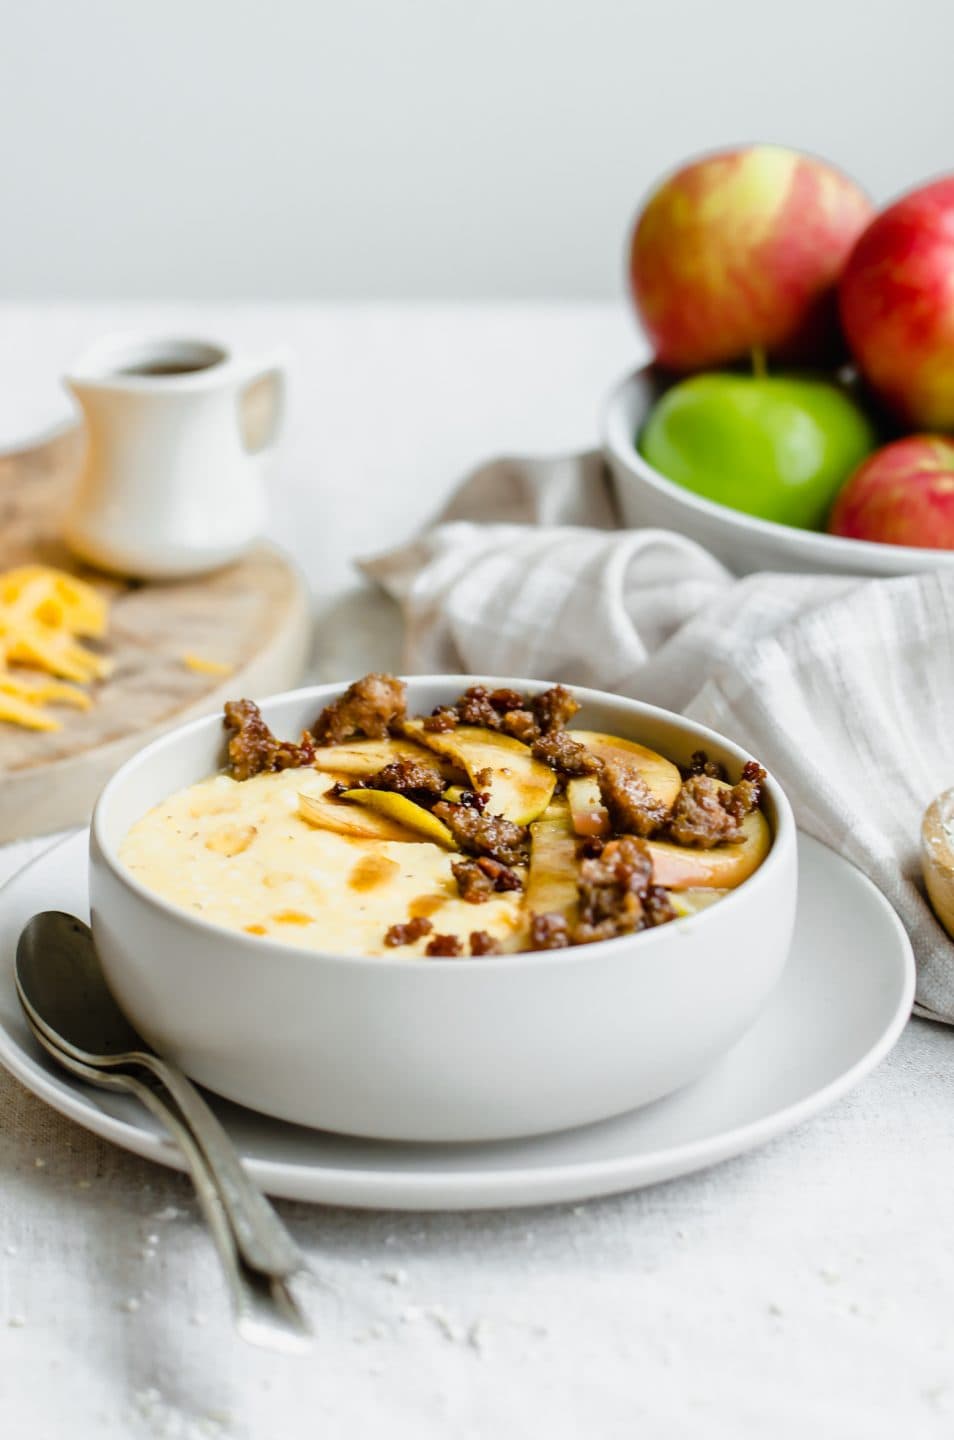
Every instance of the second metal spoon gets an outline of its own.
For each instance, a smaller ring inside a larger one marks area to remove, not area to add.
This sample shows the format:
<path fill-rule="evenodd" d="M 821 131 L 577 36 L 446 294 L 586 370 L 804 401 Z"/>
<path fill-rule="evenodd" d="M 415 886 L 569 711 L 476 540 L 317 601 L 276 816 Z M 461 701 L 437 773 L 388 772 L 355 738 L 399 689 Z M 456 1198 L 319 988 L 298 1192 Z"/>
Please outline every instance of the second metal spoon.
<path fill-rule="evenodd" d="M 165 1126 L 182 1151 L 195 1186 L 197 1198 L 208 1225 L 225 1275 L 236 1328 L 241 1337 L 252 1344 L 286 1353 L 302 1353 L 311 1347 L 311 1331 L 285 1281 L 253 1271 L 243 1264 L 215 1182 L 188 1126 L 184 1124 L 174 1107 L 147 1084 L 128 1073 L 117 1069 L 106 1070 L 84 1064 L 57 1047 L 33 1020 L 31 1012 L 27 1011 L 28 1022 L 39 1043 L 61 1066 L 91 1084 L 133 1095 Z"/>
<path fill-rule="evenodd" d="M 15 961 L 18 994 L 32 1024 L 62 1052 L 82 1064 L 98 1069 L 147 1069 L 167 1089 L 191 1131 L 214 1178 L 240 1254 L 250 1268 L 282 1279 L 307 1268 L 303 1258 L 268 1201 L 249 1181 L 233 1145 L 214 1114 L 182 1071 L 154 1053 L 120 1010 L 107 986 L 88 926 L 75 917 L 61 912 L 44 912 L 31 918 L 20 937 Z"/>

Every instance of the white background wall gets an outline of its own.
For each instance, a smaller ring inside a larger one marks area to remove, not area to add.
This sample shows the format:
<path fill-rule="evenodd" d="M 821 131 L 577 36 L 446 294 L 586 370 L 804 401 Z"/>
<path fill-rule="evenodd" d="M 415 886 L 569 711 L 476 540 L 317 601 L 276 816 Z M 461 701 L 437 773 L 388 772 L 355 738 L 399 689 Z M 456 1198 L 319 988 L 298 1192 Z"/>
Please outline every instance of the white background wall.
<path fill-rule="evenodd" d="M 0 295 L 7 297 L 604 297 L 619 293 L 623 237 L 637 200 L 658 174 L 694 151 L 748 138 L 772 139 L 823 153 L 851 172 L 880 200 L 954 164 L 954 0 L 459 0 L 0 0 Z"/>

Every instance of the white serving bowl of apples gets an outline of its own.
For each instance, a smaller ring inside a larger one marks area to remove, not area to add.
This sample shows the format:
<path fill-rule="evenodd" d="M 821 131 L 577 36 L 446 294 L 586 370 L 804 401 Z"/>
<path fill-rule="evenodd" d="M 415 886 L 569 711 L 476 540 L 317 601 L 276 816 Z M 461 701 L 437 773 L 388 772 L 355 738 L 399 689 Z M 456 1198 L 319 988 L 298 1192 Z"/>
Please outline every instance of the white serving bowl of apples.
<path fill-rule="evenodd" d="M 764 569 L 890 575 L 948 566 L 954 553 L 954 405 L 954 176 L 907 195 L 880 214 L 852 180 L 821 160 L 777 147 L 755 146 L 701 157 L 660 184 L 637 216 L 629 248 L 630 283 L 636 311 L 654 347 L 656 363 L 624 379 L 609 396 L 602 437 L 625 524 L 675 529 L 704 545 L 738 574 Z"/>
<path fill-rule="evenodd" d="M 649 464 L 637 447 L 637 439 L 669 381 L 651 364 L 625 377 L 612 391 L 604 407 L 602 426 L 603 451 L 611 471 L 621 523 L 629 528 L 662 528 L 687 536 L 709 551 L 737 576 L 764 571 L 880 576 L 885 577 L 932 570 L 954 564 L 954 551 L 851 539 L 765 520 L 704 497 L 671 480 Z"/>

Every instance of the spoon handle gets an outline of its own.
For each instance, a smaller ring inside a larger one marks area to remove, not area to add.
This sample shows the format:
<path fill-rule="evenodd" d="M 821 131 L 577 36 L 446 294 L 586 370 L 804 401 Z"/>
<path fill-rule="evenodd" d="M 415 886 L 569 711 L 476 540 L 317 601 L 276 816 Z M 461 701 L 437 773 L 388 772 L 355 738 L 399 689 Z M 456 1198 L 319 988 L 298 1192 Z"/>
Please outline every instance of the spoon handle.
<path fill-rule="evenodd" d="M 128 1059 L 149 1070 L 170 1095 L 203 1155 L 205 1163 L 214 1178 L 219 1198 L 231 1226 L 239 1253 L 248 1266 L 266 1276 L 284 1279 L 307 1268 L 305 1261 L 270 1203 L 248 1178 L 232 1142 L 216 1117 L 191 1082 L 177 1067 L 150 1052 L 138 1051 Z"/>
<path fill-rule="evenodd" d="M 294 1298 L 282 1279 L 257 1273 L 243 1264 L 236 1247 L 236 1240 L 214 1178 L 190 1130 L 172 1104 L 168 1104 L 148 1085 L 141 1082 L 127 1072 L 122 1072 L 122 1085 L 140 1101 L 165 1127 L 183 1152 L 195 1187 L 197 1197 L 217 1250 L 228 1289 L 236 1329 L 243 1339 L 258 1346 L 288 1353 L 301 1353 L 310 1347 L 312 1333 Z"/>
<path fill-rule="evenodd" d="M 243 1264 L 237 1250 L 236 1242 L 212 1175 L 199 1148 L 173 1102 L 124 1069 L 92 1067 L 60 1048 L 34 1020 L 31 1011 L 24 1001 L 30 1026 L 41 1047 L 62 1067 L 94 1085 L 133 1094 L 148 1111 L 155 1116 L 180 1147 L 193 1180 L 197 1197 L 216 1247 L 227 1286 L 235 1325 L 240 1336 L 250 1343 L 286 1353 L 300 1353 L 309 1347 L 312 1333 L 285 1281 L 255 1273 Z"/>

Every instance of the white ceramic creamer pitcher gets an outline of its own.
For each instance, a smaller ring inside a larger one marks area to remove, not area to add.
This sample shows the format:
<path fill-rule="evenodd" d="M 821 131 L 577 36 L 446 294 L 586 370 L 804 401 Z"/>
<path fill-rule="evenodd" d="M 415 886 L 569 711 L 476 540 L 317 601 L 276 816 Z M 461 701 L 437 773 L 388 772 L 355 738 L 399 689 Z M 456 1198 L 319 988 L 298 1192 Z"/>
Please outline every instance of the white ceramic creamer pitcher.
<path fill-rule="evenodd" d="M 74 366 L 64 381 L 81 406 L 86 428 L 86 454 L 64 522 L 64 539 L 81 558 L 105 570 L 145 579 L 170 579 L 207 572 L 241 556 L 263 532 L 266 510 L 261 461 L 277 436 L 283 408 L 285 373 L 280 358 L 251 362 L 211 342 L 188 339 L 111 336 L 96 343 Z"/>

